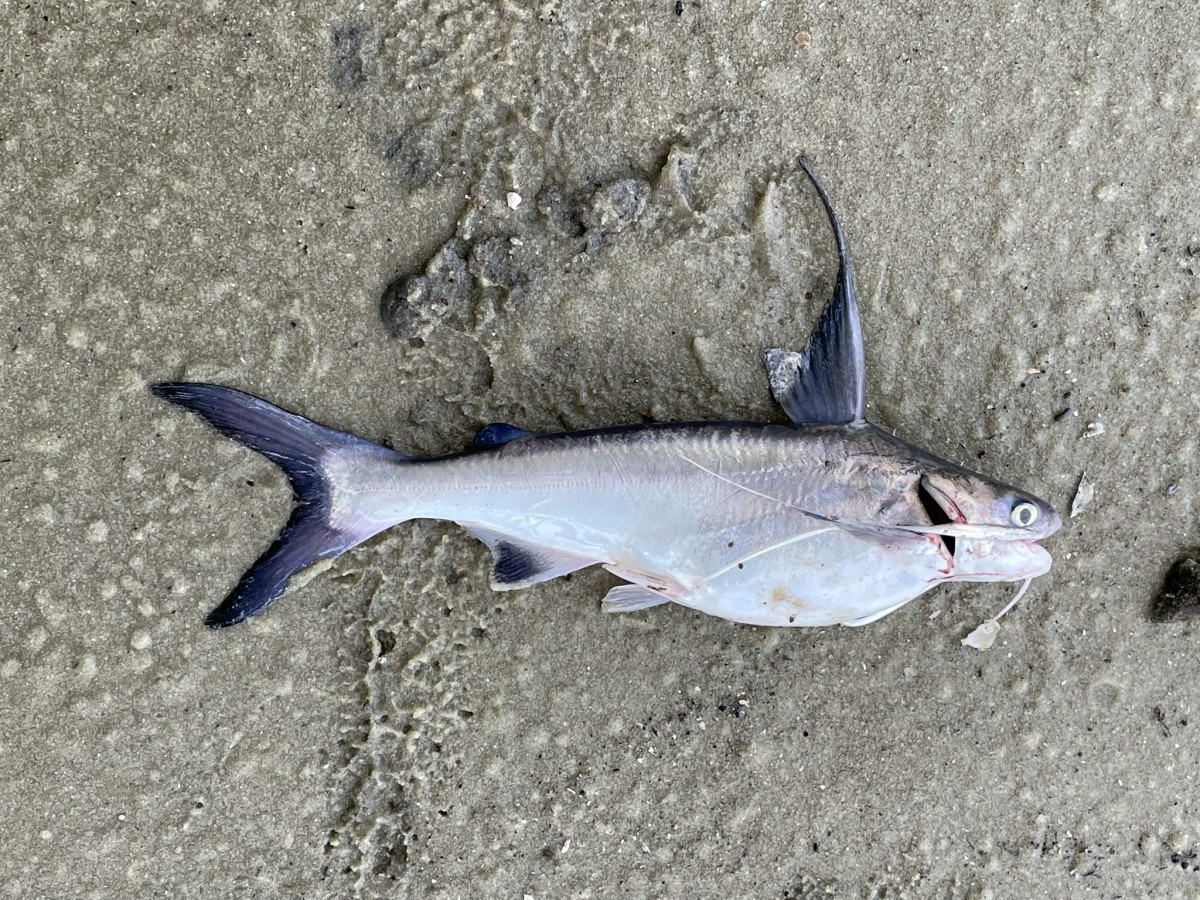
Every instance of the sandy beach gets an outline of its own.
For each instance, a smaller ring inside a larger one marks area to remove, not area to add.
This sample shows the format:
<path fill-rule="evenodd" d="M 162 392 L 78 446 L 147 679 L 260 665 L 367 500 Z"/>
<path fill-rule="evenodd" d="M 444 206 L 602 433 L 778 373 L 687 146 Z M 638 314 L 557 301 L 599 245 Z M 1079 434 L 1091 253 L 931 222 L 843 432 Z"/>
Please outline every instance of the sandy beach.
<path fill-rule="evenodd" d="M 1173 561 L 1200 551 L 1196 373 L 1200 362 L 1200 63 L 1193 9 L 1132 2 L 997 4 L 966 11 L 932 3 L 641 2 L 139 3 L 6 4 L 0 75 L 0 511 L 7 543 L 0 564 L 0 898 L 943 898 L 1200 897 L 1199 715 L 1189 697 L 1200 677 L 1193 623 L 1154 624 L 1147 614 Z M 768 392 L 762 349 L 803 346 L 837 274 L 825 213 L 794 160 L 802 152 L 821 176 L 846 226 L 860 282 L 871 420 L 918 446 L 1052 501 L 1067 523 L 1046 545 L 1055 558 L 983 653 L 960 640 L 1014 596 L 1016 584 L 941 587 L 866 628 L 772 629 L 733 624 L 678 606 L 605 616 L 598 601 L 617 580 L 596 568 L 513 593 L 490 590 L 488 549 L 451 524 L 407 522 L 298 580 L 264 615 L 217 633 L 201 624 L 286 520 L 291 493 L 280 471 L 147 391 L 158 380 L 203 380 L 245 389 L 321 422 L 420 456 L 457 452 L 489 421 L 555 431 L 669 420 L 786 420 Z M 1095 497 L 1074 519 L 1066 516 L 1084 476 Z"/>

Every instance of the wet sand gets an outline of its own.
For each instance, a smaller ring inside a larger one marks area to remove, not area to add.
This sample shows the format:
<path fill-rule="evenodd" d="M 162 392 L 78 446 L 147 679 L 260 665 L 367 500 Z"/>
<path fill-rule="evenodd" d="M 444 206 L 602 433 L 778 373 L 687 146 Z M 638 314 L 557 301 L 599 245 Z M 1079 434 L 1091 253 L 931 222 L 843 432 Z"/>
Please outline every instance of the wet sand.
<path fill-rule="evenodd" d="M 1148 622 L 1151 601 L 1174 559 L 1198 548 L 1197 391 L 1200 81 L 1191 11 L 1119 2 L 957 13 L 942 6 L 540 2 L 259 6 L 255 4 L 10 7 L 1 64 L 0 507 L 8 547 L 0 564 L 0 754 L 0 897 L 1175 897 L 1200 895 L 1194 625 Z M 862 294 L 871 418 L 918 445 L 1068 507 L 1083 474 L 1096 498 L 1047 545 L 1057 562 L 1010 615 L 990 653 L 959 642 L 1012 596 L 1012 585 L 940 588 L 870 627 L 787 631 L 740 626 L 672 606 L 620 617 L 598 611 L 612 576 L 591 570 L 520 592 L 491 593 L 486 548 L 450 525 L 404 524 L 297 584 L 261 618 L 216 634 L 201 619 L 272 539 L 290 506 L 286 480 L 268 464 L 146 392 L 159 379 L 211 380 L 249 390 L 324 422 L 420 455 L 457 451 L 487 421 L 540 430 L 699 418 L 782 420 L 767 391 L 761 348 L 802 345 L 836 275 L 827 224 L 793 159 L 803 151 L 823 178 L 849 231 Z"/>

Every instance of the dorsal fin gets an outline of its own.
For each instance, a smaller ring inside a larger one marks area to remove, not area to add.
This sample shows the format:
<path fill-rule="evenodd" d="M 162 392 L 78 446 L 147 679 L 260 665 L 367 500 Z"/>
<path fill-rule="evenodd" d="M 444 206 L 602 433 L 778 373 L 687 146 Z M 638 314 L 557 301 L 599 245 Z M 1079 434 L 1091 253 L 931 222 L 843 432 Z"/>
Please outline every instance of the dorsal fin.
<path fill-rule="evenodd" d="M 826 211 L 834 234 L 839 260 L 839 269 L 834 292 L 813 332 L 803 353 L 772 349 L 765 352 L 770 384 L 774 397 L 795 424 L 846 424 L 863 422 L 865 406 L 865 367 L 862 335 L 853 270 L 845 235 L 827 194 L 805 159 L 801 156 L 797 162 L 811 181 Z"/>

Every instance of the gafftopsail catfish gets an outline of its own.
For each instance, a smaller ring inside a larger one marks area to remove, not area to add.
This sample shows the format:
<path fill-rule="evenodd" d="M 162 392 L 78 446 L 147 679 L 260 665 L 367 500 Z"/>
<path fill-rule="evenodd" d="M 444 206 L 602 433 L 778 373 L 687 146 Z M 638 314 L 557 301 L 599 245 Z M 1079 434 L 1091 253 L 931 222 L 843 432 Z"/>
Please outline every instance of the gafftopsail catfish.
<path fill-rule="evenodd" d="M 956 581 L 1025 581 L 1048 571 L 1052 557 L 1037 543 L 1059 529 L 1062 520 L 1048 503 L 914 447 L 866 421 L 864 353 L 854 275 L 845 235 L 824 188 L 801 159 L 831 223 L 840 264 L 835 289 L 803 353 L 767 350 L 770 387 L 792 425 L 734 422 L 652 424 L 540 435 L 504 423 L 485 426 L 467 452 L 434 458 L 416 458 L 315 423 L 243 392 L 202 382 L 154 384 L 154 394 L 193 411 L 224 433 L 279 464 L 293 485 L 295 507 L 278 538 L 205 621 L 212 629 L 233 625 L 263 610 L 283 592 L 293 574 L 318 560 L 333 558 L 392 526 L 413 519 L 444 519 L 460 525 L 492 549 L 492 587 L 500 591 L 525 587 L 597 564 L 627 582 L 608 591 L 601 608 L 625 613 L 672 602 L 741 623 L 776 626 L 861 625 L 875 621 L 940 583 Z"/>

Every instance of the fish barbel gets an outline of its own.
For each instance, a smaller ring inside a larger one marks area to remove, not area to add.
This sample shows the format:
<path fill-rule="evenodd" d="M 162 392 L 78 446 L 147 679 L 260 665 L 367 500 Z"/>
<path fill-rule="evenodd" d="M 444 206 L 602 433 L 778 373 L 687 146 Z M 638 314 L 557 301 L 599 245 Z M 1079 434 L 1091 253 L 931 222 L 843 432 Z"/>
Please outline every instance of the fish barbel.
<path fill-rule="evenodd" d="M 292 574 L 318 560 L 335 557 L 399 522 L 423 518 L 455 521 L 493 551 L 492 588 L 521 589 L 598 563 L 625 582 L 608 591 L 601 608 L 622 613 L 673 602 L 737 622 L 773 626 L 861 625 L 876 620 L 944 581 L 1027 581 L 1049 570 L 1052 558 L 1038 543 L 1061 527 L 1059 515 L 1044 501 L 919 449 L 865 421 L 865 360 L 852 265 L 843 230 L 824 189 L 802 159 L 833 228 L 840 265 L 835 290 L 803 352 L 766 351 L 771 391 L 793 423 L 715 422 L 654 424 L 540 435 L 504 423 L 485 426 L 469 451 L 436 458 L 413 457 L 321 425 L 230 387 L 188 382 L 155 384 L 153 393 L 198 414 L 215 427 L 280 465 L 291 481 L 296 506 L 278 538 L 205 621 L 213 629 L 232 625 L 260 612 L 283 592 Z"/>

